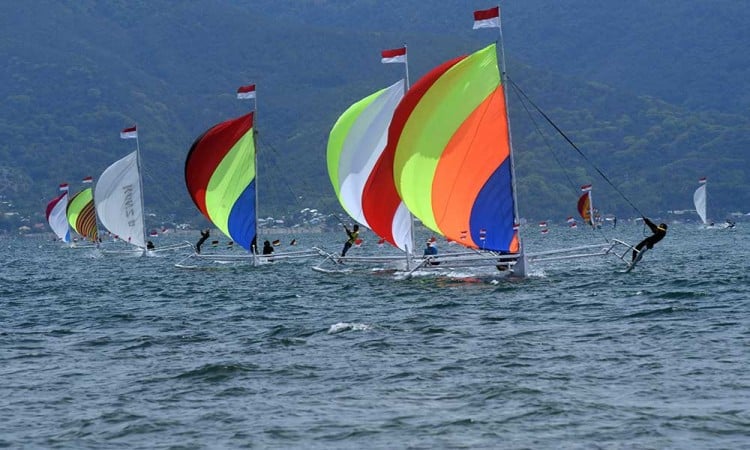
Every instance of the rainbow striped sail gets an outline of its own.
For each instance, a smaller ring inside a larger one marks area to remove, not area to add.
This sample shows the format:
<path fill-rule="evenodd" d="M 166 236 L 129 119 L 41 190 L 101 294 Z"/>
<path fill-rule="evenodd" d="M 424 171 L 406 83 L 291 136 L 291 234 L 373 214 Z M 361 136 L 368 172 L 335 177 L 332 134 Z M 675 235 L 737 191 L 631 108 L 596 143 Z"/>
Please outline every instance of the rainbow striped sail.
<path fill-rule="evenodd" d="M 389 127 L 394 111 L 404 94 L 404 80 L 400 81 L 353 104 L 340 116 L 330 132 L 327 149 L 327 163 L 329 176 L 340 204 L 353 219 L 372 230 L 376 234 L 399 249 L 413 251 L 411 240 L 411 216 L 399 197 L 393 180 L 392 159 L 388 160 L 383 157 Z"/>
<path fill-rule="evenodd" d="M 521 251 L 516 223 L 511 170 L 511 151 L 505 97 L 497 62 L 496 46 L 493 44 L 475 53 L 448 61 L 429 72 L 409 90 L 395 111 L 389 131 L 386 155 L 392 155 L 395 182 L 399 195 L 413 215 L 420 219 L 425 226 L 467 247 L 513 253 Z"/>
<path fill-rule="evenodd" d="M 71 198 L 67 208 L 66 213 L 69 225 L 80 235 L 94 242 L 98 242 L 98 233 L 95 209 L 93 198 L 92 188 L 85 188 Z"/>
<path fill-rule="evenodd" d="M 188 153 L 185 165 L 185 178 L 188 191 L 193 201 L 202 214 L 229 238 L 249 251 L 256 234 L 256 214 L 255 210 L 256 186 L 255 148 L 253 132 L 253 112 L 249 114 L 215 125 L 196 139 Z"/>

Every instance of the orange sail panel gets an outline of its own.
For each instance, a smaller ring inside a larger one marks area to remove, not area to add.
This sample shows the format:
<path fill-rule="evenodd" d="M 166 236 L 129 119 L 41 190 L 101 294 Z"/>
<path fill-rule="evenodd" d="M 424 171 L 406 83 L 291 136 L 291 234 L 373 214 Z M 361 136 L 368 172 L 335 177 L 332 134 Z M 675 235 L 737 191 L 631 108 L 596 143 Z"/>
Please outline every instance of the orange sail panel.
<path fill-rule="evenodd" d="M 417 82 L 397 107 L 389 132 L 388 150 L 392 150 L 394 177 L 399 194 L 409 210 L 429 228 L 467 247 L 506 252 L 519 252 L 510 162 L 510 146 L 504 93 L 498 68 L 496 48 L 494 44 L 468 56 L 449 61 L 434 69 Z"/>

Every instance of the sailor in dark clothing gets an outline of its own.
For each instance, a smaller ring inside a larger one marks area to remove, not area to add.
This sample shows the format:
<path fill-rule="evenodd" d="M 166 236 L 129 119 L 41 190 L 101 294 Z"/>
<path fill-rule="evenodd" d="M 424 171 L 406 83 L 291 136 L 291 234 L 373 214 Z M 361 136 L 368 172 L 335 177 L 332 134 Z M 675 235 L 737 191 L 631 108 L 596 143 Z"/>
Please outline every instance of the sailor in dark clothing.
<path fill-rule="evenodd" d="M 274 251 L 274 249 L 270 242 L 267 239 L 266 241 L 265 239 L 264 244 L 262 251 L 262 254 L 265 255 L 269 255 L 273 253 Z"/>
<path fill-rule="evenodd" d="M 667 225 L 664 223 L 662 223 L 657 226 L 647 218 L 643 217 L 645 224 L 649 226 L 653 234 L 637 244 L 633 252 L 632 257 L 632 261 L 635 261 L 638 254 L 643 247 L 650 249 L 657 243 L 665 237 L 667 230 Z"/>
<path fill-rule="evenodd" d="M 344 226 L 344 228 L 347 234 L 348 238 L 344 245 L 343 250 L 342 248 L 341 256 L 344 257 L 348 251 L 352 246 L 357 241 L 359 233 L 359 228 L 358 224 L 354 224 L 351 232 L 348 227 Z"/>
<path fill-rule="evenodd" d="M 148 241 L 147 242 L 147 250 L 151 250 L 155 249 L 155 246 L 151 240 L 150 240 Z"/>
<path fill-rule="evenodd" d="M 197 243 L 196 244 L 196 253 L 200 253 L 200 250 L 203 243 L 209 238 L 210 234 L 210 229 L 206 229 L 201 231 L 201 237 Z"/>

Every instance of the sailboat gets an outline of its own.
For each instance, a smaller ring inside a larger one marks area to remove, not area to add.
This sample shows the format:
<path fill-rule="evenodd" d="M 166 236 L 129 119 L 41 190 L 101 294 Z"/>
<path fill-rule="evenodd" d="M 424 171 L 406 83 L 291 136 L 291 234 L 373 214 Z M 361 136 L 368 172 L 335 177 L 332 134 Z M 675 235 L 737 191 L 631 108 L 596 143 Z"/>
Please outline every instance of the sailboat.
<path fill-rule="evenodd" d="M 707 215 L 706 210 L 707 192 L 706 188 L 707 184 L 707 177 L 703 177 L 699 179 L 699 187 L 695 191 L 693 195 L 693 200 L 696 211 L 702 222 L 703 226 L 708 226 Z"/>
<path fill-rule="evenodd" d="M 398 195 L 393 178 L 392 165 L 383 155 L 387 140 L 388 129 L 395 109 L 401 100 L 408 85 L 408 68 L 406 68 L 407 77 L 354 103 L 342 113 L 330 131 L 326 156 L 329 177 L 339 202 L 350 217 L 360 224 L 370 229 L 378 236 L 381 243 L 387 242 L 402 251 L 404 255 L 350 256 L 340 258 L 333 254 L 327 255 L 327 260 L 342 262 L 376 263 L 405 262 L 408 268 L 414 253 L 413 234 L 413 219 Z M 385 63 L 400 62 L 406 64 L 406 46 L 402 48 L 383 51 L 381 61 Z M 324 271 L 321 265 L 325 260 L 312 268 L 319 271 Z"/>
<path fill-rule="evenodd" d="M 586 224 L 590 225 L 592 228 L 597 229 L 602 227 L 602 220 L 597 209 L 594 208 L 592 194 L 592 184 L 587 184 L 580 187 L 582 193 L 577 203 L 577 208 L 580 215 Z"/>
<path fill-rule="evenodd" d="M 46 218 L 50 227 L 60 241 L 67 243 L 71 243 L 70 228 L 66 213 L 68 202 L 68 184 L 61 184 L 60 189 L 63 193 L 48 203 L 46 210 Z"/>
<path fill-rule="evenodd" d="M 196 139 L 189 150 L 185 164 L 185 179 L 187 190 L 196 207 L 208 220 L 234 243 L 246 250 L 247 254 L 207 254 L 196 251 L 178 263 L 176 267 L 193 268 L 197 266 L 186 263 L 189 258 L 206 259 L 216 262 L 250 262 L 254 265 L 269 262 L 307 258 L 318 255 L 317 251 L 278 252 L 268 255 L 258 255 L 257 242 L 258 215 L 257 176 L 257 162 L 254 121 L 255 111 L 242 116 L 222 122 L 210 128 Z M 255 98 L 255 84 L 238 88 L 238 99 Z"/>
<path fill-rule="evenodd" d="M 613 251 L 615 242 L 530 254 L 524 247 L 520 236 L 510 124 L 507 111 L 505 75 L 500 73 L 497 44 L 492 44 L 472 54 L 450 60 L 432 69 L 408 90 L 395 109 L 389 126 L 387 143 L 380 158 L 382 163 L 392 167 L 395 186 L 399 197 L 411 214 L 430 230 L 462 245 L 466 251 L 426 259 L 408 273 L 413 273 L 437 261 L 452 267 L 488 267 L 519 276 L 527 276 L 527 260 L 544 261 L 605 255 Z M 500 27 L 498 8 L 475 12 L 475 28 Z"/>
<path fill-rule="evenodd" d="M 74 195 L 70 200 L 66 209 L 66 214 L 69 226 L 82 237 L 97 245 L 99 239 L 95 209 L 93 198 L 93 189 L 89 187 L 83 189 Z M 84 179 L 84 183 L 92 183 L 92 177 L 88 177 Z"/>
<path fill-rule="evenodd" d="M 413 85 L 396 109 L 389 131 L 388 142 L 385 152 L 392 157 L 395 182 L 399 195 L 411 213 L 429 229 L 476 252 L 455 259 L 475 266 L 482 262 L 495 266 L 501 263 L 521 275 L 525 274 L 525 257 L 519 234 L 519 222 L 515 196 L 512 155 L 504 89 L 498 68 L 496 46 L 493 44 L 471 55 L 450 60 L 434 68 Z"/>
<path fill-rule="evenodd" d="M 146 233 L 139 144 L 137 126 L 122 129 L 120 135 L 121 139 L 136 139 L 136 150 L 115 162 L 105 169 L 98 179 L 94 192 L 96 212 L 101 222 L 108 231 L 133 248 L 120 250 L 105 249 L 101 251 L 105 254 L 116 254 L 138 256 L 147 254 L 147 240 Z M 184 247 L 188 244 L 178 244 L 158 249 L 148 250 L 148 252 L 171 250 Z"/>

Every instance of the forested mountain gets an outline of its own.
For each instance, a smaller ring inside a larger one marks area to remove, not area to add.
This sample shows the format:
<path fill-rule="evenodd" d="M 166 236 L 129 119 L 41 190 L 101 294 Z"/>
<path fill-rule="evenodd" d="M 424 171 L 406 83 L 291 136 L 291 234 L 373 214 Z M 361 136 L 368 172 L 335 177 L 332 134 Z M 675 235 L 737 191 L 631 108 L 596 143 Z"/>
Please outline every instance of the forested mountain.
<path fill-rule="evenodd" d="M 317 0 L 230 0 L 162 1 L 32 0 L 0 3 L 0 52 L 6 67 L 0 74 L 0 195 L 37 219 L 62 180 L 76 187 L 83 176 L 97 176 L 109 163 L 131 151 L 133 142 L 118 140 L 118 130 L 137 122 L 146 173 L 144 182 L 147 211 L 190 221 L 199 217 L 186 194 L 183 181 L 184 157 L 193 140 L 212 124 L 244 113 L 253 103 L 236 101 L 234 92 L 241 84 L 257 83 L 261 213 L 274 215 L 308 206 L 334 211 L 337 207 L 325 169 L 325 149 L 328 130 L 346 106 L 403 76 L 399 65 L 380 65 L 379 51 L 408 43 L 411 82 L 433 66 L 455 56 L 471 52 L 497 38 L 491 30 L 471 31 L 471 11 L 493 5 L 474 1 L 360 0 L 353 2 Z M 509 76 L 553 119 L 622 192 L 648 214 L 691 207 L 691 194 L 699 176 L 710 177 L 711 208 L 721 212 L 749 210 L 750 89 L 745 82 L 750 68 L 745 27 L 750 15 L 738 2 L 663 1 L 659 2 L 576 1 L 563 3 L 530 0 L 502 5 Z M 522 215 L 546 219 L 573 215 L 577 185 L 593 181 L 602 210 L 633 216 L 634 211 L 598 177 L 595 170 L 545 126 L 543 139 L 515 94 L 510 91 L 511 112 Z"/>

